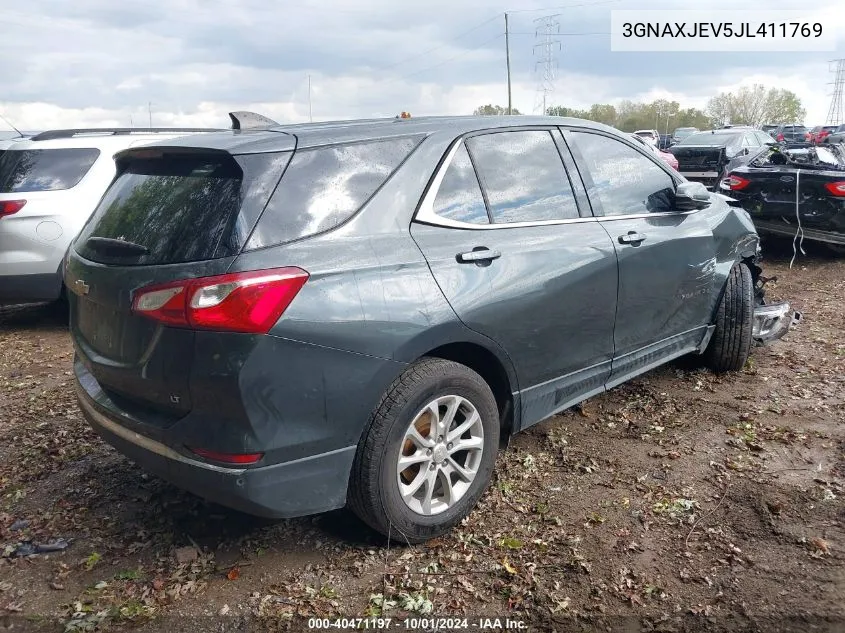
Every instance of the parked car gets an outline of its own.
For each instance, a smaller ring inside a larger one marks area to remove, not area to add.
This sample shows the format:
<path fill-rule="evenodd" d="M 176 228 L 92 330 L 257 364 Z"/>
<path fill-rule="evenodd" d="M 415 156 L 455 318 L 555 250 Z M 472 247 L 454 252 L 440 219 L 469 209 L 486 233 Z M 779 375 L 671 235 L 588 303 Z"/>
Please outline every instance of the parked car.
<path fill-rule="evenodd" d="M 69 251 L 66 270 L 77 394 L 84 416 L 103 437 L 141 466 L 203 497 L 259 516 L 292 517 L 348 506 L 378 532 L 414 543 L 445 533 L 471 511 L 490 481 L 498 450 L 512 434 L 680 355 L 700 353 L 713 371 L 739 370 L 745 364 L 753 341 L 775 340 L 787 330 L 793 314 L 787 304 L 763 304 L 757 235 L 748 214 L 682 177 L 628 136 L 601 124 L 569 118 L 515 116 L 400 119 L 274 127 L 248 135 L 227 132 L 189 137 L 119 153 L 117 177 Z"/>
<path fill-rule="evenodd" d="M 764 124 L 760 126 L 760 130 L 770 135 L 774 138 L 774 133 L 779 126 L 774 124 Z"/>
<path fill-rule="evenodd" d="M 15 134 L 16 135 L 4 135 L 0 140 L 0 160 L 2 159 L 3 155 L 7 149 L 15 147 L 20 141 L 26 140 L 27 137 Z"/>
<path fill-rule="evenodd" d="M 731 160 L 742 155 L 748 155 L 769 144 L 774 144 L 774 140 L 764 132 L 744 127 L 704 131 L 691 134 L 667 150 L 675 156 L 679 164 L 678 170 L 689 180 L 700 182 L 711 188 L 716 188 L 724 174 L 725 168 Z"/>
<path fill-rule="evenodd" d="M 642 138 L 656 147 L 658 143 L 659 139 L 659 134 L 657 130 L 638 130 L 633 133 Z"/>
<path fill-rule="evenodd" d="M 822 139 L 821 144 L 828 144 L 845 143 L 845 124 L 843 124 L 838 126 L 826 136 Z"/>
<path fill-rule="evenodd" d="M 699 129 L 695 127 L 680 127 L 675 129 L 672 135 L 672 144 L 677 144 L 685 138 L 694 133 L 699 131 Z"/>
<path fill-rule="evenodd" d="M 800 227 L 803 238 L 831 245 L 840 252 L 845 252 L 845 146 L 835 144 L 822 146 L 784 150 L 778 147 L 764 149 L 745 164 L 731 169 L 719 186 L 722 191 L 738 201 L 749 212 L 759 232 L 794 236 Z"/>
<path fill-rule="evenodd" d="M 666 149 L 672 145 L 672 139 L 671 135 L 665 134 L 660 134 L 657 144 L 657 149 L 662 150 Z"/>
<path fill-rule="evenodd" d="M 823 141 L 831 132 L 835 130 L 838 126 L 834 125 L 827 125 L 823 126 L 816 126 L 807 131 L 805 138 L 806 142 L 813 144 L 817 144 Z"/>
<path fill-rule="evenodd" d="M 807 140 L 806 135 L 809 129 L 802 125 L 797 125 L 792 124 L 788 125 L 781 125 L 772 133 L 777 142 L 785 143 L 792 146 L 802 146 L 807 144 Z"/>
<path fill-rule="evenodd" d="M 46 131 L 29 138 L 6 141 L 9 145 L 0 157 L 0 304 L 39 302 L 50 302 L 59 299 L 63 292 L 60 265 L 71 241 L 93 211 L 115 174 L 114 154 L 121 150 L 153 141 L 201 131 L 193 129 L 131 129 L 103 128 Z"/>
<path fill-rule="evenodd" d="M 635 134 L 631 134 L 630 137 L 638 143 L 667 163 L 673 169 L 677 171 L 678 167 L 678 162 L 674 155 L 668 152 L 659 149 L 641 137 Z"/>

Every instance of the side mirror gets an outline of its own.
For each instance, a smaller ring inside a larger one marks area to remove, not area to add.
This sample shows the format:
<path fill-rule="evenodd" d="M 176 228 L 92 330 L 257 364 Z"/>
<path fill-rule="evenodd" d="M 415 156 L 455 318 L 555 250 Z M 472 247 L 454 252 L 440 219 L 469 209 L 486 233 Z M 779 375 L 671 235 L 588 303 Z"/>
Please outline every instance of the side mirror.
<path fill-rule="evenodd" d="M 676 210 L 683 211 L 692 211 L 702 209 L 708 207 L 711 203 L 711 194 L 702 183 L 689 181 L 678 184 L 675 194 L 674 201 L 674 206 Z"/>

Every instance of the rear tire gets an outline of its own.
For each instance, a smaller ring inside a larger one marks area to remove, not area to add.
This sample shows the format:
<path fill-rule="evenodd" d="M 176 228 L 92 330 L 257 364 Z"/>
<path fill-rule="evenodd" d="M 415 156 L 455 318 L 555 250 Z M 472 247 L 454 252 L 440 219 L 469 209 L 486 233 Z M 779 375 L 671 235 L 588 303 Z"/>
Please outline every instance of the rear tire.
<path fill-rule="evenodd" d="M 725 290 L 717 310 L 715 330 L 704 354 L 704 365 L 716 373 L 742 370 L 749 356 L 752 343 L 752 337 L 754 302 L 754 284 L 750 270 L 745 264 L 735 264 L 729 274 Z"/>
<path fill-rule="evenodd" d="M 352 511 L 377 532 L 401 542 L 418 543 L 445 534 L 471 512 L 490 482 L 499 445 L 500 423 L 496 401 L 490 387 L 479 375 L 464 365 L 438 358 L 425 358 L 410 366 L 391 384 L 373 413 L 359 444 L 350 476 L 348 505 Z M 401 471 L 400 460 L 409 465 Z"/>

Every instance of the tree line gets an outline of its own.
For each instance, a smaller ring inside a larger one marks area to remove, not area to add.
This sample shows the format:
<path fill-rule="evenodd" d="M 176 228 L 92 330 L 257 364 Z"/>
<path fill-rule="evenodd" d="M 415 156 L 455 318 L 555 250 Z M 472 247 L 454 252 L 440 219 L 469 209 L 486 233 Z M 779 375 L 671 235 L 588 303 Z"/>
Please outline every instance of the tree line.
<path fill-rule="evenodd" d="M 719 127 L 728 124 L 758 126 L 764 124 L 803 123 L 806 113 L 797 95 L 792 91 L 755 84 L 749 87 L 743 87 L 736 91 L 720 93 L 709 100 L 704 110 L 693 108 L 682 108 L 678 102 L 661 99 L 648 103 L 625 100 L 615 104 L 593 104 L 589 109 L 577 109 L 564 106 L 547 107 L 546 115 L 574 117 L 603 123 L 627 132 L 643 129 L 656 129 L 664 134 L 680 127 L 695 127 L 703 130 Z M 474 115 L 507 115 L 507 107 L 489 104 L 475 108 Z M 512 114 L 521 114 L 518 110 L 513 109 Z"/>

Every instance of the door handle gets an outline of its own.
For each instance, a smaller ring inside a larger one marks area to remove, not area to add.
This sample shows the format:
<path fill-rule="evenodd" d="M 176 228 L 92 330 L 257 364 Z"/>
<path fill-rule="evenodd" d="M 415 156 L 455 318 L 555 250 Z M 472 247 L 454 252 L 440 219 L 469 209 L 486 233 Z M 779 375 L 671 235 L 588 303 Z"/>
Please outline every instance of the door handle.
<path fill-rule="evenodd" d="M 620 235 L 618 239 L 621 244 L 630 244 L 634 246 L 638 246 L 640 244 L 646 239 L 646 235 L 638 233 L 634 231 L 630 231 L 626 234 Z"/>
<path fill-rule="evenodd" d="M 471 251 L 457 254 L 457 259 L 459 263 L 480 263 L 489 262 L 498 258 L 501 257 L 501 252 L 482 247 Z"/>

